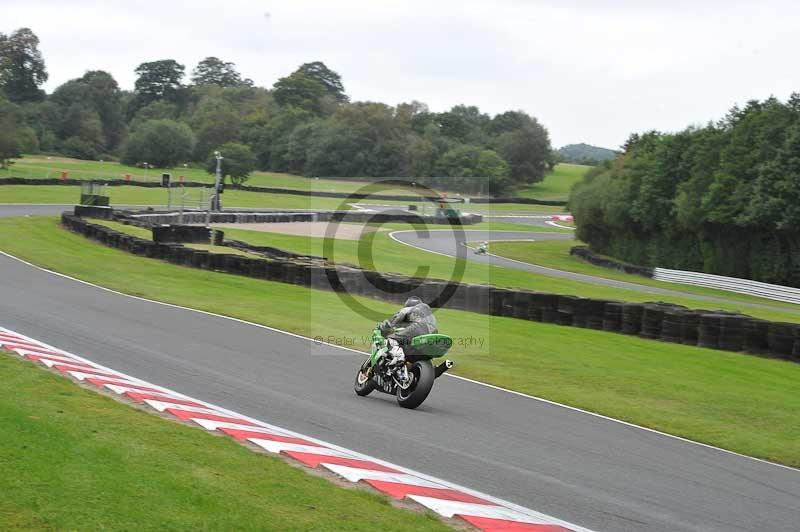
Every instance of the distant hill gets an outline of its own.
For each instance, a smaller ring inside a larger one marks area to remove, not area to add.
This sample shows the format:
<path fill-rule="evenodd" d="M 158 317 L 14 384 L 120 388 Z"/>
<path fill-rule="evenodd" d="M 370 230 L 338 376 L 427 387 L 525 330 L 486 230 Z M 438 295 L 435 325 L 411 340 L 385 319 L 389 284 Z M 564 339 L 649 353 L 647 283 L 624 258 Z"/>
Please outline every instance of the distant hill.
<path fill-rule="evenodd" d="M 605 148 L 589 145 L 584 143 L 567 145 L 557 150 L 557 152 L 564 162 L 576 164 L 588 164 L 593 165 L 608 160 L 614 159 L 618 153 L 617 151 Z"/>

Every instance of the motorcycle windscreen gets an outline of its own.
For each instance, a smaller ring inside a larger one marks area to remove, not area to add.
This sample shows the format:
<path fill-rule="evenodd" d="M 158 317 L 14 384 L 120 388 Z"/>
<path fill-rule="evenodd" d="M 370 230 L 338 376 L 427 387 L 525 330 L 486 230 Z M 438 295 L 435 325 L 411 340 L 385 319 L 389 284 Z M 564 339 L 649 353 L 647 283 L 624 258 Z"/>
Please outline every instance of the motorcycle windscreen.
<path fill-rule="evenodd" d="M 434 358 L 442 356 L 453 346 L 453 339 L 447 335 L 439 334 L 428 334 L 418 336 L 412 339 L 411 345 L 415 350 L 421 354 L 430 358 Z"/>

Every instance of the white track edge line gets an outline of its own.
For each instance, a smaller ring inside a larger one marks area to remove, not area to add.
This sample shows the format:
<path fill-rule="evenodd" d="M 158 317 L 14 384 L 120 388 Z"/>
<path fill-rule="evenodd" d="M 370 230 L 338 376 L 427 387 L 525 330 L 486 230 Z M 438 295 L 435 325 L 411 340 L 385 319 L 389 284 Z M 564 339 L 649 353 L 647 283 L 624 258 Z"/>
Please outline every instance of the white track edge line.
<path fill-rule="evenodd" d="M 549 404 L 639 429 L 684 442 L 693 444 L 735 456 L 800 473 L 800 469 L 718 447 L 629 422 L 535 396 L 445 372 L 444 376 L 458 379 L 504 392 Z M 41 267 L 19 258 L 4 251 L 0 250 L 0 254 L 42 271 L 99 289 L 127 297 L 147 302 L 199 313 L 211 316 L 265 329 L 308 341 L 316 345 L 321 343 L 311 338 L 265 325 L 202 310 L 149 299 L 124 293 Z M 365 352 L 350 348 L 322 342 L 324 345 L 366 356 Z M 111 369 L 74 355 L 77 358 L 105 369 Z M 49 348 L 56 349 L 55 347 L 39 342 Z M 178 394 L 184 398 L 198 400 Z M 126 375 L 118 371 L 121 376 Z"/>

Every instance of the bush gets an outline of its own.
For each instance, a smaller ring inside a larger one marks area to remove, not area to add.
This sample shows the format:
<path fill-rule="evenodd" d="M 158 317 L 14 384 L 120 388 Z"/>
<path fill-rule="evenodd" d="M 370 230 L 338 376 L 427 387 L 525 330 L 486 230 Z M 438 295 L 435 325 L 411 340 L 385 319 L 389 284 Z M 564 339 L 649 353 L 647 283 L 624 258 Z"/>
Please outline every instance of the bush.
<path fill-rule="evenodd" d="M 195 143 L 194 135 L 186 124 L 167 119 L 156 119 L 144 122 L 133 131 L 126 140 L 123 146 L 121 159 L 123 163 L 133 165 L 144 162 L 157 167 L 171 167 L 189 160 Z"/>
<path fill-rule="evenodd" d="M 222 155 L 223 159 L 221 163 L 221 172 L 223 178 L 229 176 L 233 184 L 241 184 L 247 181 L 251 172 L 255 169 L 256 163 L 256 157 L 248 146 L 233 142 L 229 142 L 222 145 L 219 149 Z M 206 168 L 207 172 L 213 175 L 216 171 L 217 162 L 214 153 L 211 153 L 207 161 Z"/>

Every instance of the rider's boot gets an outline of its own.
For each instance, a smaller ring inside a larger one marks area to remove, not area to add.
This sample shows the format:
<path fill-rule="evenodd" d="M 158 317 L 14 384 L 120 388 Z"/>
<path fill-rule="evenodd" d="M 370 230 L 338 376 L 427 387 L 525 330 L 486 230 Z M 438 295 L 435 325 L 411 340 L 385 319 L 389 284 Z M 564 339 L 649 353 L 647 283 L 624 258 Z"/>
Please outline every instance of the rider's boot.
<path fill-rule="evenodd" d="M 389 365 L 402 365 L 405 361 L 405 353 L 396 340 L 391 338 L 388 340 L 389 346 L 388 355 L 391 357 L 389 361 Z"/>

